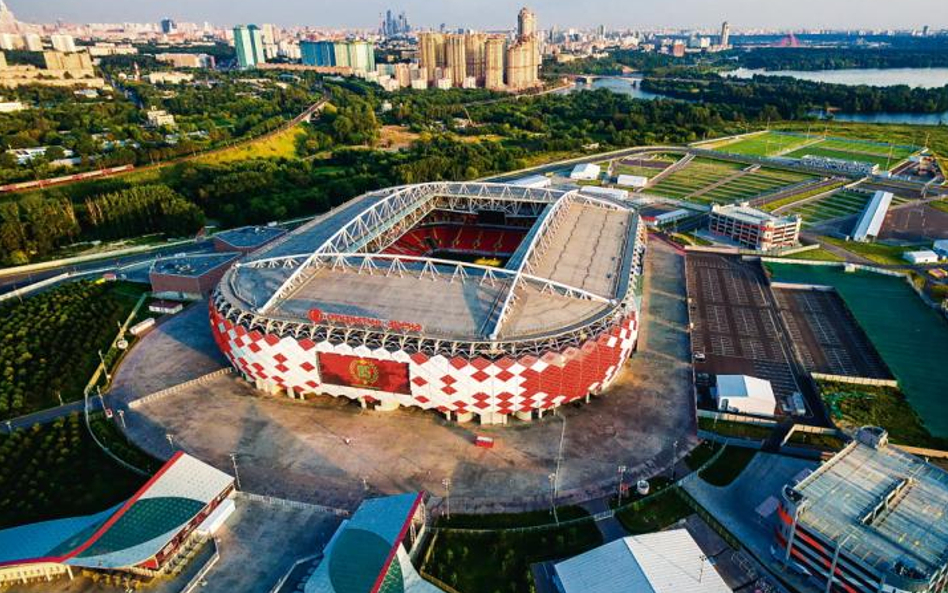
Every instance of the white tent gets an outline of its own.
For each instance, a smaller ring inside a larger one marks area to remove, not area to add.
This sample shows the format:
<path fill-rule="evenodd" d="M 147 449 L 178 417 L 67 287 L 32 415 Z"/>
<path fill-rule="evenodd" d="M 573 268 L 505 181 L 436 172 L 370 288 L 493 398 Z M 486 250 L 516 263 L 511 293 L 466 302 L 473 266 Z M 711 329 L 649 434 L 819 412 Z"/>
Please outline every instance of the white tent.
<path fill-rule="evenodd" d="M 598 179 L 602 169 L 597 165 L 589 163 L 576 165 L 570 175 L 570 179 L 590 181 Z"/>

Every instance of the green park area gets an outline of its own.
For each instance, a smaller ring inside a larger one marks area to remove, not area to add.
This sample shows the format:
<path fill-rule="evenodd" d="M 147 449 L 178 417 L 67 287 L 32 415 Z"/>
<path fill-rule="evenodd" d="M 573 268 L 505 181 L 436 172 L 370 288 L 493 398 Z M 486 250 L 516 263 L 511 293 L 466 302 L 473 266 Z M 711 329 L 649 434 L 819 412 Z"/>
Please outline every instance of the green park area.
<path fill-rule="evenodd" d="M 105 356 L 115 356 L 108 350 L 117 333 L 118 325 L 124 322 L 148 286 L 122 282 L 82 281 L 65 284 L 20 301 L 11 299 L 0 307 L 0 419 L 11 418 L 82 398 L 84 389 L 100 362 L 99 351 Z"/>
<path fill-rule="evenodd" d="M 78 412 L 43 426 L 38 425 L 17 430 L 10 434 L 0 434 L 0 528 L 46 520 L 100 512 L 127 499 L 146 481 L 146 477 L 125 469 L 105 454 L 91 438 Z M 155 462 L 151 459 L 149 467 L 154 467 Z"/>

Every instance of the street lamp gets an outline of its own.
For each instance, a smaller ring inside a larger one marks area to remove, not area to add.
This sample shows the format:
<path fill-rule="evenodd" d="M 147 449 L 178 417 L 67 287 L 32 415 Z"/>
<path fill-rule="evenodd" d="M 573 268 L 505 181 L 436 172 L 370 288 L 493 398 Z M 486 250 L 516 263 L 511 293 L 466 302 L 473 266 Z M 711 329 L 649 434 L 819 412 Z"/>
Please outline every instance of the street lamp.
<path fill-rule="evenodd" d="M 673 482 L 677 480 L 677 456 L 678 440 L 676 439 L 673 444 L 672 470 L 673 474 Z"/>
<path fill-rule="evenodd" d="M 124 417 L 124 410 L 119 409 L 118 412 L 119 418 L 122 424 L 123 430 L 127 429 L 127 426 Z"/>
<path fill-rule="evenodd" d="M 446 515 L 449 520 L 451 515 L 450 508 L 450 496 L 451 478 L 443 478 L 442 483 L 446 490 Z"/>
<path fill-rule="evenodd" d="M 169 433 L 165 433 L 167 434 L 165 435 L 171 449 L 172 453 L 174 453 L 175 449 L 174 442 L 174 438 L 173 434 Z"/>
<path fill-rule="evenodd" d="M 107 382 L 111 382 L 111 377 L 109 373 L 107 365 L 103 355 L 100 348 L 98 351 L 98 355 L 100 359 Z"/>
<path fill-rule="evenodd" d="M 556 473 L 549 473 L 548 477 L 550 484 L 551 507 L 551 511 L 554 517 L 556 524 L 559 525 L 558 515 L 555 503 L 556 489 Z"/>
<path fill-rule="evenodd" d="M 241 488 L 239 474 L 236 459 L 236 453 L 231 452 L 229 456 L 232 462 L 233 467 L 234 471 L 235 483 L 238 490 L 242 489 Z"/>
<path fill-rule="evenodd" d="M 622 502 L 622 490 L 624 473 L 627 471 L 627 467 L 624 465 L 618 465 L 618 485 L 617 496 L 618 502 L 617 506 L 621 506 Z"/>

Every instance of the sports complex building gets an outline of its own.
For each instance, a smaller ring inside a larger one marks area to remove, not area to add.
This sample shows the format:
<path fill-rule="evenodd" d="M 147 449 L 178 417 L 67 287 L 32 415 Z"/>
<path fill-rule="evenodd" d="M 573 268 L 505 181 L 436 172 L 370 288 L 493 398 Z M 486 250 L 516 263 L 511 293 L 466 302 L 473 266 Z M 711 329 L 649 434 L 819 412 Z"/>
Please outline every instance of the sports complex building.
<path fill-rule="evenodd" d="M 233 491 L 234 478 L 182 452 L 178 452 L 169 459 L 161 469 L 128 500 L 93 515 L 57 519 L 0 530 L 0 585 L 45 580 L 64 575 L 72 577 L 75 569 L 130 573 L 149 578 L 171 575 L 187 561 L 187 553 L 219 523 L 221 513 L 233 507 L 228 498 Z"/>
<path fill-rule="evenodd" d="M 314 393 L 346 397 L 387 410 L 406 405 L 436 410 L 455 420 L 504 424 L 511 415 L 527 420 L 557 406 L 599 393 L 611 383 L 635 347 L 639 324 L 639 290 L 645 247 L 645 227 L 636 212 L 621 200 L 569 191 L 491 183 L 415 184 L 363 195 L 272 242 L 238 262 L 225 275 L 211 298 L 211 324 L 219 347 L 243 376 L 264 390 L 302 398 Z"/>

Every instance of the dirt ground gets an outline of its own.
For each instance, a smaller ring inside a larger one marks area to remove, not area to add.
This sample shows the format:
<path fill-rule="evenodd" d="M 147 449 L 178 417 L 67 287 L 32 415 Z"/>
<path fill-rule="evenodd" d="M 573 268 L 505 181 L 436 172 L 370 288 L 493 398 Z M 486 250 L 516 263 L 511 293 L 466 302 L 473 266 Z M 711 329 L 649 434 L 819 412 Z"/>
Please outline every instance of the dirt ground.
<path fill-rule="evenodd" d="M 235 376 L 223 376 L 147 404 L 125 414 L 130 436 L 144 448 L 164 458 L 171 453 L 168 433 L 176 446 L 230 473 L 230 453 L 236 453 L 242 485 L 245 491 L 351 509 L 365 496 L 425 489 L 437 498 L 446 494 L 441 480 L 450 477 L 452 510 L 486 512 L 547 506 L 550 495 L 549 475 L 556 471 L 562 435 L 563 446 L 557 483 L 558 502 L 564 503 L 597 497 L 616 488 L 617 466 L 627 465 L 626 481 L 653 475 L 671 463 L 674 454 L 681 457 L 697 442 L 695 412 L 690 370 L 682 257 L 665 244 L 651 240 L 645 294 L 645 316 L 638 350 L 609 392 L 585 405 L 569 406 L 534 423 L 513 422 L 502 427 L 451 424 L 435 413 L 412 409 L 384 412 L 364 411 L 351 402 L 327 397 L 308 402 L 264 396 Z M 147 360 L 173 358 L 172 340 L 156 340 L 140 343 L 135 373 L 148 371 Z M 198 318 L 181 316 L 175 322 L 195 325 L 188 330 L 166 331 L 167 336 L 193 337 L 204 331 Z M 471 443 L 477 434 L 490 435 L 498 441 L 494 449 L 475 448 Z M 137 392 L 134 376 L 122 377 L 125 393 Z"/>

